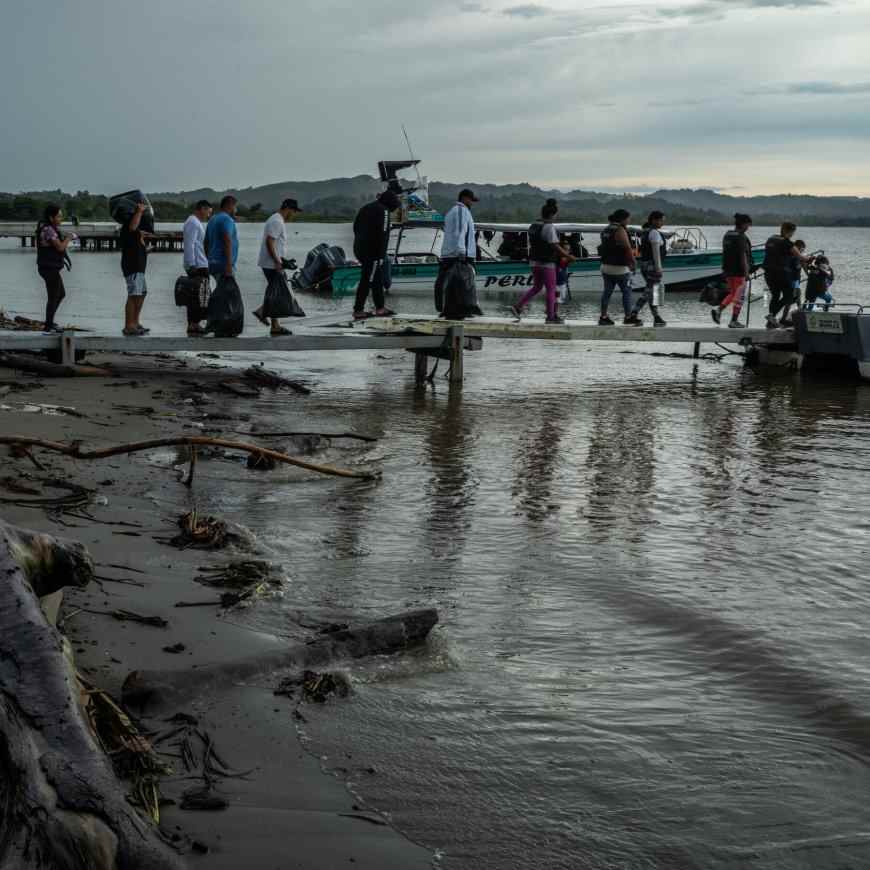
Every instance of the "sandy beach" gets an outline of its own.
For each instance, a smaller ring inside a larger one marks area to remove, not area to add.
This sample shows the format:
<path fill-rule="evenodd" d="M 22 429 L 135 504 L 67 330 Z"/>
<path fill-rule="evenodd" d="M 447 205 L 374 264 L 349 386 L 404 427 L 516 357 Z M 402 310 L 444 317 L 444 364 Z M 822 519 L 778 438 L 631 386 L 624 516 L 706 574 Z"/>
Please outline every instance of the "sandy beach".
<path fill-rule="evenodd" d="M 83 590 L 67 591 L 60 617 L 82 674 L 118 699 L 129 672 L 149 668 L 188 670 L 268 652 L 317 635 L 313 625 L 289 627 L 286 638 L 263 633 L 233 623 L 232 612 L 213 606 L 178 608 L 175 603 L 215 600 L 217 592 L 193 580 L 200 570 L 236 558 L 267 559 L 253 529 L 243 551 L 178 549 L 165 542 L 178 532 L 177 517 L 193 509 L 209 514 L 209 505 L 197 501 L 196 479 L 189 490 L 182 481 L 187 469 L 183 457 L 171 449 L 91 461 L 76 460 L 35 450 L 40 469 L 27 458 L 5 458 L 1 493 L 3 518 L 11 524 L 74 540 L 87 546 L 103 579 Z M 273 694 L 282 674 L 269 672 L 240 684 L 229 684 L 184 706 L 142 721 L 145 731 L 164 731 L 166 718 L 177 711 L 196 717 L 229 768 L 248 775 L 221 779 L 218 790 L 229 806 L 217 811 L 181 810 L 178 805 L 191 780 L 179 763 L 162 784 L 162 795 L 175 803 L 161 807 L 161 827 L 191 865 L 223 869 L 245 866 L 269 868 L 429 867 L 433 856 L 395 831 L 386 820 L 356 799 L 340 779 L 326 773 L 298 739 L 296 726 L 306 704 Z M 212 434 L 242 440 L 248 422 L 221 414 L 217 382 L 229 375 L 208 359 L 95 358 L 88 362 L 113 365 L 114 378 L 42 379 L 8 370 L 0 370 L 0 430 L 3 434 L 82 442 L 87 447 L 186 434 Z M 64 514 L 26 505 L 28 490 L 46 495 L 61 494 L 44 484 L 53 478 L 92 490 L 88 505 Z M 166 628 L 113 619 L 107 612 L 121 609 L 168 620 Z M 309 421 L 311 431 L 319 428 L 317 419 Z M 201 390 L 182 382 L 199 382 Z"/>

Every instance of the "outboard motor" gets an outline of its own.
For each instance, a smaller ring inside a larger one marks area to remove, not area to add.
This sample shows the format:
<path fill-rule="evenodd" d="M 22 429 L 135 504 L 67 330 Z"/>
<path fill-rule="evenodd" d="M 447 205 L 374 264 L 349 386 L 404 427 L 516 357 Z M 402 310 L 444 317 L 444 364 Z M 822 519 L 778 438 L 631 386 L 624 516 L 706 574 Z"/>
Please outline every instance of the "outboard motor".
<path fill-rule="evenodd" d="M 347 265 L 347 260 L 344 249 L 339 246 L 331 246 L 326 243 L 321 243 L 310 250 L 306 257 L 303 267 L 292 276 L 292 287 L 297 290 L 309 290 L 328 293 L 332 293 L 331 276 L 336 268 Z"/>
<path fill-rule="evenodd" d="M 140 220 L 139 228 L 146 233 L 153 233 L 155 217 L 153 207 L 145 194 L 140 190 L 132 190 L 110 197 L 109 202 L 109 208 L 112 219 L 122 226 L 126 224 L 133 214 L 138 204 L 144 203 L 147 207 Z"/>

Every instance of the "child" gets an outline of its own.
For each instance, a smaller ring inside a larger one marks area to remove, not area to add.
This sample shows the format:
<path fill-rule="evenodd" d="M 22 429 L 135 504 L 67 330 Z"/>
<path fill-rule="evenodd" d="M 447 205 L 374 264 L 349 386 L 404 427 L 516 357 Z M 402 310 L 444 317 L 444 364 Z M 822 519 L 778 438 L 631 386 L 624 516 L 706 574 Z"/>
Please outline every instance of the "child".
<path fill-rule="evenodd" d="M 557 304 L 566 304 L 570 299 L 570 283 L 568 267 L 571 261 L 565 257 L 561 257 L 557 265 L 556 275 L 557 295 Z M 560 235 L 560 242 L 565 248 L 569 245 L 564 235 Z"/>
<path fill-rule="evenodd" d="M 801 306 L 801 288 L 802 266 L 801 260 L 796 256 L 791 259 L 791 272 L 794 304 L 798 310 Z M 794 246 L 802 256 L 806 249 L 806 243 L 802 240 L 795 240 Z M 783 314 L 783 320 L 787 319 L 788 309 Z"/>
<path fill-rule="evenodd" d="M 825 312 L 833 302 L 833 298 L 830 289 L 835 279 L 834 272 L 827 257 L 823 256 L 818 256 L 813 259 L 808 267 L 808 276 L 806 288 L 806 303 L 803 308 L 808 311 L 814 310 L 815 304 L 820 300 L 824 303 L 822 307 Z"/>

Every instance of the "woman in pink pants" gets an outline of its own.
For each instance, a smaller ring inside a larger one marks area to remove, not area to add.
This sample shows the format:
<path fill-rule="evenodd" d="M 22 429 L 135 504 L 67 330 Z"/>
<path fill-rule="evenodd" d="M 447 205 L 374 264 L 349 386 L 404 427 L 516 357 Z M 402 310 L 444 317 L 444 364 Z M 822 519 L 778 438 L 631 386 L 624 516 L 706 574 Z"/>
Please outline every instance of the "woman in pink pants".
<path fill-rule="evenodd" d="M 575 257 L 571 255 L 570 251 L 560 245 L 554 221 L 558 213 L 558 207 L 555 199 L 548 199 L 541 212 L 541 220 L 530 225 L 528 233 L 529 237 L 529 248 L 533 279 L 533 285 L 510 310 L 519 319 L 528 304 L 542 289 L 546 289 L 546 322 L 556 324 L 564 323 L 564 318 L 559 317 L 557 309 L 556 278 L 559 260 L 575 261 Z"/>

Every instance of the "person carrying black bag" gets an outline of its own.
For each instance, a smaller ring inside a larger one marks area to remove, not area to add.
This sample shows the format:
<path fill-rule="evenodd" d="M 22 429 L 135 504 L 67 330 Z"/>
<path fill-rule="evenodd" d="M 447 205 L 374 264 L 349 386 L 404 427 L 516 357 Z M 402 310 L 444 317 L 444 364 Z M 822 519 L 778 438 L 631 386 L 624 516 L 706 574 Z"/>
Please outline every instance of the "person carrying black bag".
<path fill-rule="evenodd" d="M 252 313 L 264 326 L 271 319 L 270 335 L 274 336 L 291 335 L 291 331 L 279 325 L 279 317 L 306 316 L 292 295 L 284 270 L 286 261 L 286 235 L 285 224 L 302 211 L 295 199 L 284 199 L 280 208 L 265 222 L 258 261 L 267 281 L 263 304 Z"/>
<path fill-rule="evenodd" d="M 360 261 L 361 273 L 354 304 L 353 320 L 361 320 L 373 316 L 392 316 L 395 312 L 385 307 L 385 282 L 387 278 L 387 249 L 390 227 L 390 214 L 402 205 L 396 192 L 386 190 L 379 195 L 376 200 L 362 207 L 356 215 L 353 226 L 354 234 L 354 256 Z M 365 312 L 365 306 L 370 291 L 375 305 L 375 312 Z"/>
<path fill-rule="evenodd" d="M 465 188 L 459 192 L 456 203 L 445 215 L 443 230 L 444 235 L 439 266 L 439 271 L 435 284 L 435 306 L 438 313 L 443 315 L 447 301 L 445 292 L 449 274 L 456 271 L 454 268 L 457 263 L 476 260 L 477 250 L 475 227 L 471 210 L 472 204 L 479 201 L 472 190 Z M 460 313 L 454 310 L 450 313 L 454 316 Z"/>

